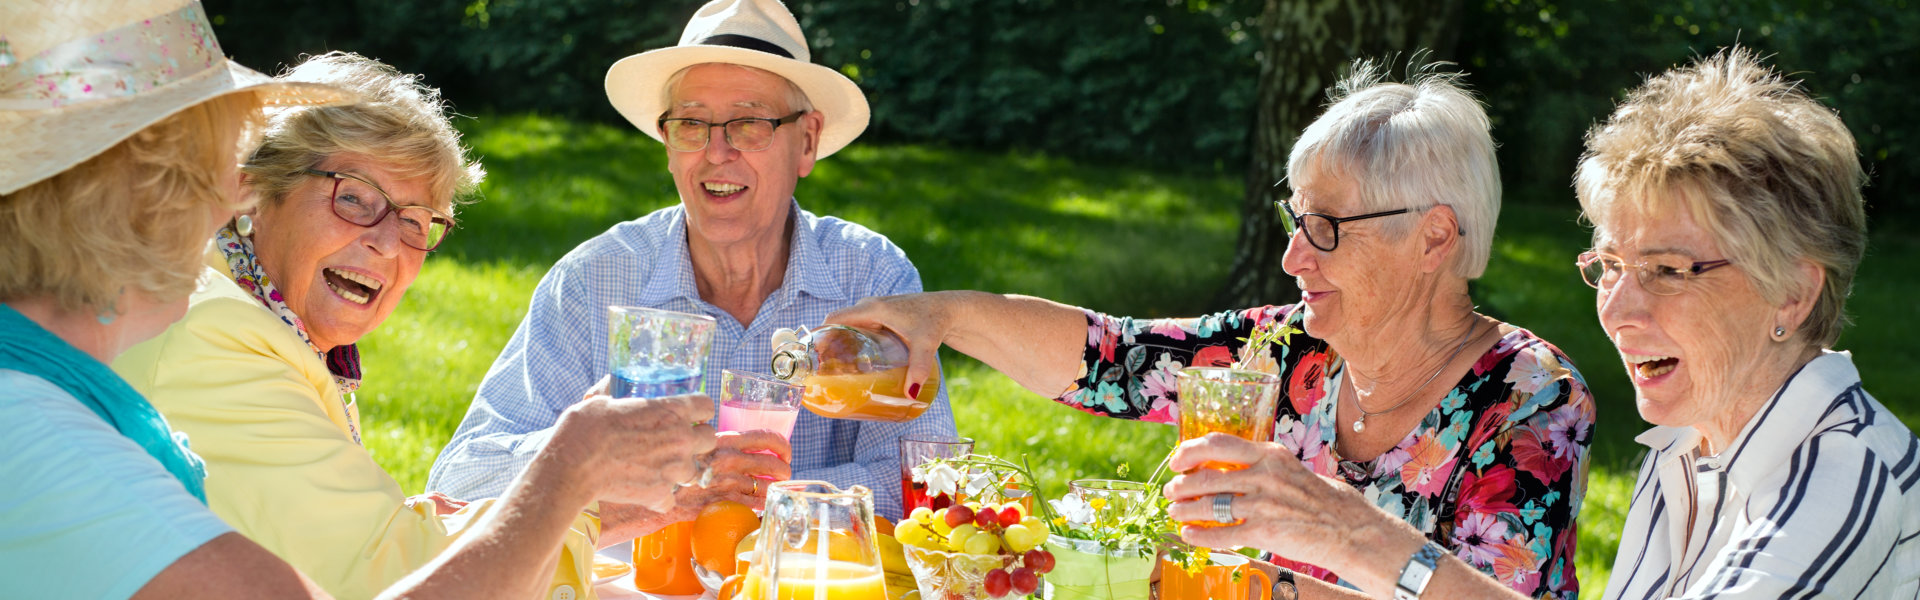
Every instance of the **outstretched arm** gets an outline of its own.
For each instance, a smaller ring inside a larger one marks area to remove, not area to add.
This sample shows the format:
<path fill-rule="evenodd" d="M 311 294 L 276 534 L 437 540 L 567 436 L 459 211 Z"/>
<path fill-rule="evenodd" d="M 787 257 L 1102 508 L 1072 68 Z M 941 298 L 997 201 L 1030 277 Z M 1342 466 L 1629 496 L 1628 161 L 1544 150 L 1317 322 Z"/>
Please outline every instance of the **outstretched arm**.
<path fill-rule="evenodd" d="M 1051 397 L 1061 394 L 1079 375 L 1087 328 L 1085 313 L 1079 308 L 1036 297 L 969 291 L 947 291 L 864 299 L 855 306 L 829 315 L 826 322 L 890 330 L 903 339 L 912 353 L 907 381 L 922 384 L 937 370 L 937 350 L 942 344 L 980 360 L 1033 392 Z"/>

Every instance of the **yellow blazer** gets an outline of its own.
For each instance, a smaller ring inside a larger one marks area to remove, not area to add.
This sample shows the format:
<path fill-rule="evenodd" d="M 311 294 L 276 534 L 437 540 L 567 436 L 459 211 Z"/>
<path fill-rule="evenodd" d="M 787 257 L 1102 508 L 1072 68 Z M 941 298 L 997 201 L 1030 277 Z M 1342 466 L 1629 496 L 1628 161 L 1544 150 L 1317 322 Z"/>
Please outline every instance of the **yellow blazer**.
<path fill-rule="evenodd" d="M 349 423 L 358 430 L 356 411 L 344 405 L 328 368 L 295 331 L 234 283 L 223 255 L 213 248 L 186 316 L 159 336 L 130 349 L 115 360 L 113 368 L 157 407 L 176 430 L 187 432 L 192 449 L 207 461 L 206 489 L 210 508 L 236 530 L 283 558 L 339 598 L 369 598 L 443 551 L 466 525 L 480 521 L 472 512 L 486 510 L 492 503 L 478 503 L 458 516 L 436 517 L 430 504 L 408 509 L 401 488 L 349 434 Z M 568 539 L 566 555 L 555 583 L 587 581 L 598 523 L 583 515 Z"/>

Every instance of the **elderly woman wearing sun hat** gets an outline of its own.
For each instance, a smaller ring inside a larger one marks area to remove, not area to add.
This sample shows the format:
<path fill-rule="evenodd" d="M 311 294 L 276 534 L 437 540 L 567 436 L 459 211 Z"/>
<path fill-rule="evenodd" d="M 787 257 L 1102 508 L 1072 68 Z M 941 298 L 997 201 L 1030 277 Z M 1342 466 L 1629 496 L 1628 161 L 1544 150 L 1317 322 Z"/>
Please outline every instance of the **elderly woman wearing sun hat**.
<path fill-rule="evenodd" d="M 263 140 L 242 168 L 242 190 L 260 203 L 220 229 L 205 257 L 207 271 L 182 320 L 157 337 L 130 349 L 112 365 L 176 427 L 193 438 L 195 452 L 208 461 L 208 506 L 237 530 L 294 565 L 330 592 L 345 597 L 369 597 L 440 554 L 485 505 L 457 513 L 457 502 L 411 502 L 361 443 L 361 421 L 352 399 L 361 379 L 356 341 L 379 326 L 400 303 L 429 254 L 451 232 L 455 201 L 476 186 L 483 171 L 468 158 L 435 90 L 383 63 L 354 54 L 336 52 L 308 58 L 277 80 L 328 84 L 353 92 L 360 101 L 344 106 L 269 109 Z M 590 559 L 596 526 L 584 516 L 568 539 L 568 557 Z M 587 579 L 591 560 L 566 560 L 560 578 Z"/>
<path fill-rule="evenodd" d="M 1920 440 L 1866 391 L 1848 353 L 1831 350 L 1841 331 L 1843 302 L 1866 245 L 1861 171 L 1853 138 L 1837 115 L 1761 64 L 1751 53 L 1736 48 L 1660 75 L 1630 94 L 1609 120 L 1591 130 L 1574 185 L 1584 213 L 1594 224 L 1594 249 L 1577 259 L 1584 279 L 1597 289 L 1599 320 L 1629 370 L 1641 416 L 1657 426 L 1636 438 L 1648 446 L 1604 598 L 1915 598 L 1920 588 Z M 1505 585 L 1440 552 L 1352 490 L 1326 484 L 1276 448 L 1215 436 L 1183 445 L 1171 462 L 1176 469 L 1222 459 L 1252 465 L 1237 473 L 1204 472 L 1175 479 L 1166 487 L 1170 498 L 1238 493 L 1266 517 L 1245 526 L 1182 532 L 1193 543 L 1300 550 L 1324 557 L 1375 598 L 1518 598 Z M 1176 502 L 1171 514 L 1191 518 L 1210 513 L 1206 502 Z M 1540 576 L 1521 563 L 1503 562 L 1494 575 Z"/>
<path fill-rule="evenodd" d="M 180 317 L 198 274 L 208 235 L 242 206 L 233 187 L 246 133 L 258 122 L 261 105 L 309 105 L 350 100 L 352 96 L 323 85 L 272 80 L 224 59 L 201 5 L 180 0 L 109 3 L 10 2 L 0 9 L 0 265 L 0 422 L 0 592 L 2 598 L 327 597 L 299 572 L 230 528 L 205 507 L 204 465 L 149 403 L 103 364 Z M 710 402 L 698 397 L 632 401 L 601 398 L 576 406 L 519 487 L 450 551 L 388 592 L 422 598 L 543 597 L 555 548 L 580 508 L 599 498 L 671 509 L 670 483 L 694 476 L 692 454 L 712 448 L 710 428 L 685 425 L 711 418 Z"/>

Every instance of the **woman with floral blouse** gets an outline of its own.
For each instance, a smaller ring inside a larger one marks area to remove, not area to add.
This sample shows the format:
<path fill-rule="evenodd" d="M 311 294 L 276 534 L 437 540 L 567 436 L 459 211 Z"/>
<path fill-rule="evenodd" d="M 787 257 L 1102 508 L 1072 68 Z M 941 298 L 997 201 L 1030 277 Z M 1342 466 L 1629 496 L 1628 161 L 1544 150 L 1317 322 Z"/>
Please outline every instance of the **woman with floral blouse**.
<path fill-rule="evenodd" d="M 1114 317 L 1037 298 L 955 291 L 875 299 L 829 317 L 829 321 L 883 327 L 902 335 L 916 354 L 909 381 L 932 371 L 934 353 L 942 342 L 1003 372 L 1028 388 L 1090 413 L 1172 424 L 1181 409 L 1173 374 L 1183 367 L 1239 365 L 1279 375 L 1282 387 L 1273 442 L 1262 451 L 1296 458 L 1313 473 L 1358 491 L 1371 505 L 1420 531 L 1433 551 L 1452 555 L 1528 597 L 1574 598 L 1579 591 L 1574 568 L 1576 520 L 1584 490 L 1595 407 L 1584 382 L 1565 355 L 1527 330 L 1477 313 L 1466 284 L 1485 270 L 1501 193 L 1488 122 L 1480 105 L 1449 76 L 1425 72 L 1406 84 L 1382 82 L 1370 64 L 1358 63 L 1353 76 L 1336 86 L 1337 102 L 1306 130 L 1289 157 L 1292 198 L 1279 206 L 1291 237 L 1283 266 L 1303 291 L 1300 303 L 1225 312 L 1196 318 L 1145 320 Z M 1318 555 L 1303 550 L 1270 557 L 1295 572 L 1299 598 L 1363 596 L 1338 574 L 1312 565 Z M 1216 528 L 1221 533 L 1267 526 L 1260 516 L 1280 508 L 1271 494 L 1222 494 L 1204 501 L 1244 525 Z M 1402 561 L 1415 550 L 1394 548 Z"/>

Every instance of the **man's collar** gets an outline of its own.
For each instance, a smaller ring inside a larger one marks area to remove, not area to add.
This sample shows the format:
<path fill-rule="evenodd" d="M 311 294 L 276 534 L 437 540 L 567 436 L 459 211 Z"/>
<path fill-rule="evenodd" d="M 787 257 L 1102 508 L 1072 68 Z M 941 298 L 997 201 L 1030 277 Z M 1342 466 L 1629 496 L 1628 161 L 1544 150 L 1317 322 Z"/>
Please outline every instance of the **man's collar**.
<path fill-rule="evenodd" d="M 849 300 L 843 286 L 838 285 L 837 276 L 818 255 L 821 251 L 818 247 L 815 233 L 818 217 L 804 210 L 793 200 L 790 212 L 791 241 L 783 283 L 774 295 L 790 299 L 795 294 L 804 292 L 817 298 L 828 300 Z M 675 299 L 700 300 L 691 261 L 686 211 L 682 205 L 665 225 L 663 250 L 674 255 L 668 276 L 657 281 L 645 283 L 639 301 L 652 305 Z M 775 300 L 770 296 L 767 301 Z"/>

